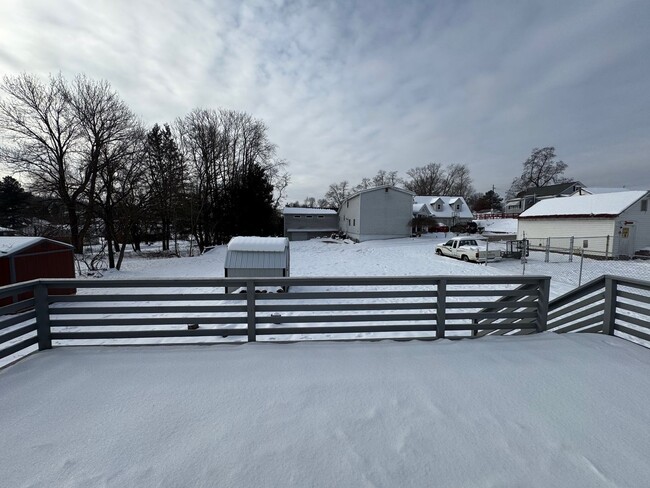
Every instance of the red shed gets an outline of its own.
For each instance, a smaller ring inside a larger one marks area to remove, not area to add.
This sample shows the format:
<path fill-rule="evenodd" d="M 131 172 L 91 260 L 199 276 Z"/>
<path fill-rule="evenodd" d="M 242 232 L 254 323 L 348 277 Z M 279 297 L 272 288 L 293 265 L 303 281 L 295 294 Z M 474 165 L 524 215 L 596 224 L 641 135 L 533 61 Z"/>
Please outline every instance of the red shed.
<path fill-rule="evenodd" d="M 0 286 L 40 278 L 75 278 L 74 253 L 73 246 L 60 242 L 40 237 L 22 237 L 0 236 Z M 77 289 L 71 289 L 62 289 L 50 290 L 50 294 L 74 294 Z M 23 293 L 18 296 L 21 300 L 31 297 L 31 293 Z M 12 303 L 12 299 L 5 299 L 0 302 L 0 306 Z"/>

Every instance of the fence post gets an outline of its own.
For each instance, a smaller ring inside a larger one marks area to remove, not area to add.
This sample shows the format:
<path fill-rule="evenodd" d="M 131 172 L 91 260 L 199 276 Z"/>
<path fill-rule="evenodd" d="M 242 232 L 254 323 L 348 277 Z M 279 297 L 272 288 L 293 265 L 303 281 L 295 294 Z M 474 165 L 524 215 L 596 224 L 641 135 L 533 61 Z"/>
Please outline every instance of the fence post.
<path fill-rule="evenodd" d="M 550 277 L 543 277 L 539 283 L 537 314 L 537 332 L 542 332 L 547 330 L 547 325 L 550 291 Z"/>
<path fill-rule="evenodd" d="M 254 281 L 247 281 L 246 284 L 247 310 L 247 317 L 248 339 L 249 342 L 256 342 L 256 334 L 255 311 L 255 285 Z"/>
<path fill-rule="evenodd" d="M 48 289 L 46 285 L 38 283 L 34 288 L 34 293 L 36 321 L 37 328 L 38 348 L 40 350 L 51 349 L 52 347 L 51 332 L 49 314 Z"/>
<path fill-rule="evenodd" d="M 603 333 L 609 335 L 613 335 L 615 328 L 615 317 L 617 305 L 617 284 L 611 275 L 605 275 L 605 297 L 604 302 L 603 325 Z"/>
<path fill-rule="evenodd" d="M 584 252 L 584 248 L 582 248 L 581 251 L 580 259 L 579 278 L 578 286 L 581 286 L 582 274 L 583 270 Z"/>
<path fill-rule="evenodd" d="M 436 317 L 436 338 L 445 338 L 446 294 L 446 288 L 447 282 L 444 278 L 437 281 L 437 294 Z"/>
<path fill-rule="evenodd" d="M 607 260 L 609 255 L 609 249 L 610 237 L 608 234 L 606 237 L 606 243 L 605 256 L 605 260 Z"/>
<path fill-rule="evenodd" d="M 570 239 L 570 245 L 569 258 L 569 262 L 573 262 L 574 248 L 574 236 L 571 236 Z"/>
<path fill-rule="evenodd" d="M 545 257 L 545 261 L 547 264 L 550 260 L 550 248 L 551 238 L 549 237 L 547 237 L 546 242 Z"/>

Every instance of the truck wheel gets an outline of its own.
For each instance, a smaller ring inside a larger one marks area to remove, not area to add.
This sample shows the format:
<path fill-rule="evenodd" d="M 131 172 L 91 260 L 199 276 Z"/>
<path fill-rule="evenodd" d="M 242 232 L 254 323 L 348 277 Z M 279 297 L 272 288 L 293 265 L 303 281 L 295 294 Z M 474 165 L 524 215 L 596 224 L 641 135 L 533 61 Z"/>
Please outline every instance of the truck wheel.
<path fill-rule="evenodd" d="M 466 262 L 469 262 L 469 259 L 467 255 L 463 255 L 461 259 Z"/>
<path fill-rule="evenodd" d="M 436 254 L 441 256 L 442 255 L 442 251 L 439 249 L 437 249 L 436 252 Z"/>

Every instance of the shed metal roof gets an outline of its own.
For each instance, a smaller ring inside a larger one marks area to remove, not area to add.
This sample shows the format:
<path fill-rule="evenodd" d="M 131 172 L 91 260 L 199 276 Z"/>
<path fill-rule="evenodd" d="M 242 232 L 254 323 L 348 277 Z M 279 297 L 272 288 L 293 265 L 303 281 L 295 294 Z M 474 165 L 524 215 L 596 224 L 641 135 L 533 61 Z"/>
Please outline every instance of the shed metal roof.
<path fill-rule="evenodd" d="M 74 247 L 68 244 L 41 237 L 27 237 L 5 236 L 0 236 L 0 256 L 7 256 L 13 254 L 37 244 L 43 241 L 47 241 L 65 247 L 71 248 Z"/>
<path fill-rule="evenodd" d="M 227 269 L 239 268 L 250 269 L 288 269 L 288 248 L 286 253 L 258 251 L 254 252 L 246 251 L 238 251 L 228 250 L 226 256 L 224 267 Z"/>

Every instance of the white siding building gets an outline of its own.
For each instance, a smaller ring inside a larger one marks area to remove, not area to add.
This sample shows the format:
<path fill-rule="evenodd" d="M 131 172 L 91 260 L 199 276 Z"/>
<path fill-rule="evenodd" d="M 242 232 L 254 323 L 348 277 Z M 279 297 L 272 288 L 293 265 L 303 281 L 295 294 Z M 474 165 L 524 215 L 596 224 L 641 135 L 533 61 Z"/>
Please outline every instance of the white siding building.
<path fill-rule="evenodd" d="M 350 196 L 343 202 L 339 211 L 339 224 L 340 230 L 348 235 L 348 237 L 358 242 L 373 240 L 406 237 L 411 236 L 411 229 L 410 222 L 412 218 L 413 204 L 413 192 L 390 186 L 379 186 L 358 192 Z"/>
<path fill-rule="evenodd" d="M 518 238 L 540 239 L 550 237 L 575 237 L 577 247 L 584 247 L 586 255 L 590 252 L 616 257 L 630 257 L 640 250 L 650 246 L 650 226 L 649 191 L 627 191 L 621 192 L 548 199 L 540 202 L 519 215 Z"/>
<path fill-rule="evenodd" d="M 459 196 L 415 196 L 413 211 L 414 215 L 428 216 L 434 218 L 437 223 L 452 226 L 459 223 L 470 222 L 473 218 L 472 212 L 464 198 Z"/>

